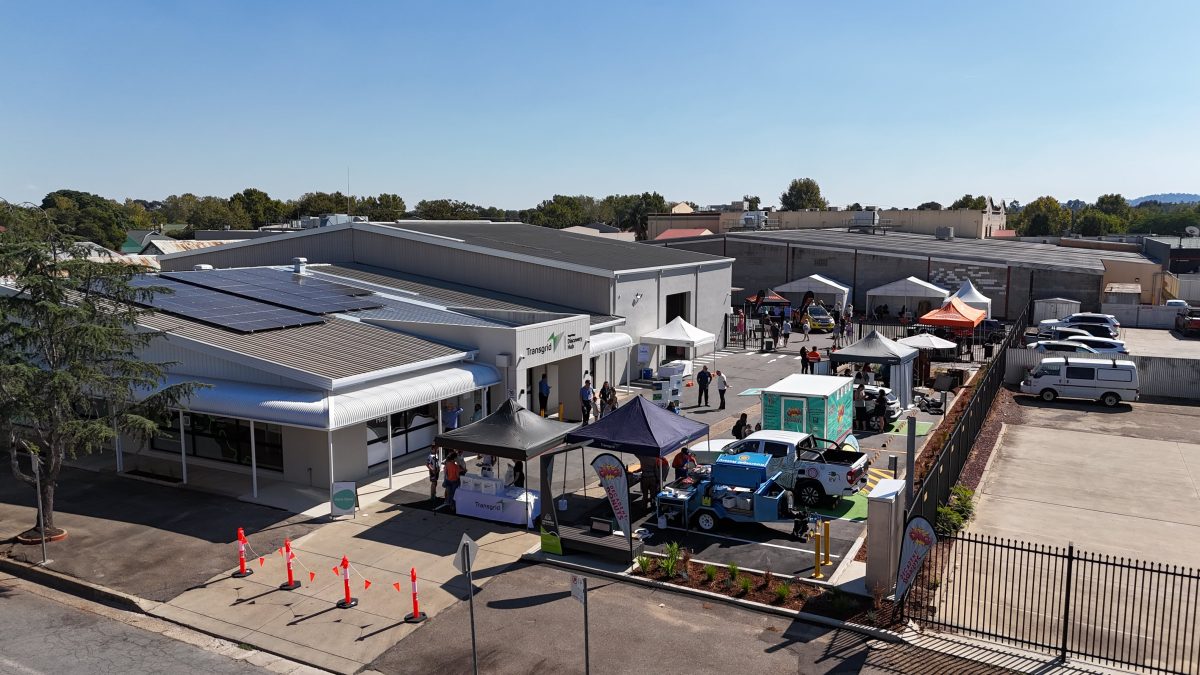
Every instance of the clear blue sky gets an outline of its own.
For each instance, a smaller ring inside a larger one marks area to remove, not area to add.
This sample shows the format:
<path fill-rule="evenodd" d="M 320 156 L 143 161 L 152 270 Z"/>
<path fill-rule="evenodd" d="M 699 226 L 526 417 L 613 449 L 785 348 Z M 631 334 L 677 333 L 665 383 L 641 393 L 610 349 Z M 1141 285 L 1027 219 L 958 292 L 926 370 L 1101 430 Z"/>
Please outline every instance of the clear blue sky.
<path fill-rule="evenodd" d="M 718 204 L 751 192 L 772 205 L 792 177 L 815 177 L 831 202 L 911 206 L 930 199 L 948 203 L 965 192 L 1027 202 L 1041 194 L 1092 200 L 1100 193 L 1200 192 L 1200 2 L 800 2 L 10 2 L 0 20 L 0 198 L 35 201 L 54 188 L 74 188 L 114 197 L 160 198 L 185 191 L 226 196 L 251 185 L 284 199 L 312 190 L 344 190 L 349 166 L 353 193 L 397 192 L 411 205 L 423 198 L 447 197 L 510 208 L 528 207 L 555 193 L 597 195 L 657 190 L 670 199 Z"/>

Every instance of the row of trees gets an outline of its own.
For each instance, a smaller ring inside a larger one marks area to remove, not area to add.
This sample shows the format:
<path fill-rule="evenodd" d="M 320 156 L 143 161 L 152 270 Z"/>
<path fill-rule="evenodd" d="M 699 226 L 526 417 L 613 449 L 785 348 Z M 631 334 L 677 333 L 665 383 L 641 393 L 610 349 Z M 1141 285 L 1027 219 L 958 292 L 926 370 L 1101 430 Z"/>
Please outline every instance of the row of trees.
<path fill-rule="evenodd" d="M 1169 235 L 1182 235 L 1188 226 L 1200 226 L 1200 204 L 1166 204 L 1155 201 L 1146 201 L 1133 208 L 1122 195 L 1113 193 L 1099 196 L 1094 203 L 1072 200 L 1064 203 L 1051 196 L 1040 197 L 1022 208 L 1015 216 L 1010 212 L 1008 224 L 1023 236 L 1054 236 L 1070 233 L 1077 233 L 1086 236 L 1127 233 L 1151 233 Z"/>

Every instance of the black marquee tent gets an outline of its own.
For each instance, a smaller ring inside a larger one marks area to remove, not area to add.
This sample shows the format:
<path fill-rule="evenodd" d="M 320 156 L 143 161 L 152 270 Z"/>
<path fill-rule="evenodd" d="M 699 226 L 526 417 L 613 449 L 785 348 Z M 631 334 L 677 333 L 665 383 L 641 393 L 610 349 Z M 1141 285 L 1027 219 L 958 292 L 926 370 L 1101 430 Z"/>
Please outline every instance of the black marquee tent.
<path fill-rule="evenodd" d="M 488 455 L 524 462 L 560 444 L 567 434 L 579 427 L 580 423 L 566 423 L 544 418 L 524 408 L 514 400 L 508 399 L 496 411 L 477 422 L 438 435 L 434 443 L 442 448 Z"/>
<path fill-rule="evenodd" d="M 891 370 L 889 380 L 893 392 L 897 397 L 901 407 L 907 409 L 912 403 L 913 363 L 918 354 L 918 350 L 885 337 L 875 330 L 862 339 L 844 348 L 831 352 L 829 359 L 833 363 L 871 363 L 889 366 Z"/>
<path fill-rule="evenodd" d="M 567 443 L 588 443 L 590 447 L 626 453 L 641 457 L 663 457 L 708 434 L 710 429 L 707 424 L 689 419 L 662 408 L 640 396 L 636 396 L 610 414 L 587 426 L 577 429 L 566 436 Z"/>

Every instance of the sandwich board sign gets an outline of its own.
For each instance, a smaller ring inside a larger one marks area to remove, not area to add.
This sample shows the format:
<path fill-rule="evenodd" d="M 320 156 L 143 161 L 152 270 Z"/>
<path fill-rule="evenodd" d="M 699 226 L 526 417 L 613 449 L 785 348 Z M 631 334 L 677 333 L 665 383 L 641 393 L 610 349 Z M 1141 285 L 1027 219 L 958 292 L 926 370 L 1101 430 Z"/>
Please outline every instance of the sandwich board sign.
<path fill-rule="evenodd" d="M 461 573 L 466 573 L 468 569 L 473 569 L 473 565 L 479 549 L 478 544 L 464 532 L 456 551 L 453 563 L 456 569 Z"/>
<path fill-rule="evenodd" d="M 358 505 L 358 500 L 357 487 L 355 482 L 334 482 L 333 486 L 331 502 L 331 516 L 349 515 L 356 516 L 356 509 Z"/>

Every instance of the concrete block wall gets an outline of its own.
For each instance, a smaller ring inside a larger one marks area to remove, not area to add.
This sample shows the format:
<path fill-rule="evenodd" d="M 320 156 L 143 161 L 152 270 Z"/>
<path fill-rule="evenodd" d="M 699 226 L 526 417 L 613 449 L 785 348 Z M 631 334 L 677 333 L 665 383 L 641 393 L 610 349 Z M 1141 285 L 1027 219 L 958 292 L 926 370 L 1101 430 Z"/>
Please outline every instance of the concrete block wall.
<path fill-rule="evenodd" d="M 927 280 L 930 264 L 929 259 L 925 257 L 873 254 L 860 252 L 858 256 L 857 272 L 853 281 L 854 304 L 857 312 L 867 308 L 867 292 L 880 286 L 911 276 L 923 280 Z M 898 311 L 899 307 L 892 306 L 892 312 Z"/>
<path fill-rule="evenodd" d="M 981 292 L 992 300 L 992 315 L 996 318 L 1003 318 L 1008 291 L 1007 282 L 1008 266 L 970 264 L 960 261 L 941 261 L 934 259 L 931 263 L 930 282 L 947 289 L 952 293 L 956 292 L 963 282 L 969 278 Z M 1019 313 L 1019 307 L 1014 313 L 1010 307 L 1009 311 L 1014 314 Z"/>

